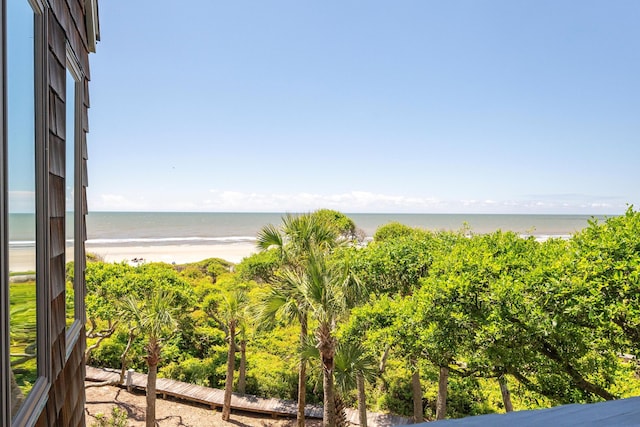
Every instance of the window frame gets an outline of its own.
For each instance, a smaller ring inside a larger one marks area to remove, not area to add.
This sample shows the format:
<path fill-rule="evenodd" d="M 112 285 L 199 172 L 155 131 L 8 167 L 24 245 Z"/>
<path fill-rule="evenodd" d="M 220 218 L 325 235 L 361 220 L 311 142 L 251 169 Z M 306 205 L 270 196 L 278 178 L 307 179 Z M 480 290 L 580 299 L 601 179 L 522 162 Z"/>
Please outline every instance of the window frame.
<path fill-rule="evenodd" d="M 48 8 L 43 0 L 25 0 L 34 11 L 34 94 L 35 137 L 36 243 L 36 290 L 37 370 L 38 378 L 13 419 L 10 413 L 10 378 L 11 370 L 9 352 L 10 345 L 9 334 L 10 329 L 9 306 L 8 216 L 7 157 L 7 86 L 6 77 L 7 65 L 6 42 L 6 0 L 0 0 L 0 50 L 1 66 L 0 76 L 1 84 L 0 95 L 1 101 L 0 148 L 0 236 L 2 251 L 0 259 L 0 324 L 3 337 L 0 359 L 0 378 L 2 382 L 0 390 L 0 424 L 14 427 L 31 426 L 35 425 L 47 401 L 51 385 L 51 338 L 50 319 L 49 246 L 48 167 L 47 151 L 48 137 L 48 122 L 47 105 L 48 101 L 47 32 Z"/>
<path fill-rule="evenodd" d="M 2 339 L 0 357 L 0 398 L 0 420 L 4 426 L 9 422 L 7 415 L 10 411 L 10 360 L 9 353 L 3 350 L 10 348 L 9 329 L 9 312 L 8 308 L 9 300 L 8 275 L 8 232 L 7 183 L 7 168 L 5 167 L 7 155 L 6 145 L 7 137 L 7 132 L 5 124 L 7 119 L 6 80 L 6 40 L 5 36 L 6 22 L 6 0 L 0 0 L 0 102 L 0 187 L 1 191 L 0 204 L 0 242 L 2 249 L 0 257 L 0 310 L 0 335 Z"/>
<path fill-rule="evenodd" d="M 66 347 L 66 361 L 69 358 L 83 328 L 85 316 L 85 306 L 84 283 L 82 276 L 84 272 L 84 263 L 82 239 L 82 223 L 80 219 L 82 212 L 82 148 L 81 144 L 82 126 L 82 94 L 84 74 L 79 61 L 67 40 L 66 49 L 66 69 L 72 77 L 74 86 L 73 100 L 66 99 L 65 104 L 73 102 L 73 129 L 66 129 L 65 138 L 65 154 L 70 147 L 68 142 L 71 142 L 73 151 L 73 228 L 74 278 L 73 282 L 74 296 L 74 322 L 67 328 Z M 65 112 L 69 111 L 65 107 Z M 65 258 L 65 266 L 67 261 Z"/>

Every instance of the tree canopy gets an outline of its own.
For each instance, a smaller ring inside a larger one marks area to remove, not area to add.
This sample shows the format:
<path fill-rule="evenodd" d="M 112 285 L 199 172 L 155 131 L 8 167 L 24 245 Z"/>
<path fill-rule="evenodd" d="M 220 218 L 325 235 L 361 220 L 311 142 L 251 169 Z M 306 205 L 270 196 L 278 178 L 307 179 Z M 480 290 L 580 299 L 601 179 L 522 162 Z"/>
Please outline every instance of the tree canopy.
<path fill-rule="evenodd" d="M 474 235 L 468 228 L 457 231 L 425 231 L 394 222 L 380 227 L 368 245 L 354 244 L 355 223 L 341 213 L 329 210 L 284 216 L 280 225 L 266 225 L 256 237 L 261 251 L 236 265 L 213 259 L 188 265 L 144 264 L 137 266 L 91 262 L 87 265 L 87 306 L 89 345 L 100 343 L 89 355 L 90 364 L 117 367 L 129 336 L 117 301 L 131 295 L 142 300 L 154 289 L 170 291 L 183 314 L 178 320 L 176 333 L 163 343 L 159 375 L 222 388 L 236 366 L 245 366 L 246 393 L 318 402 L 325 400 L 324 388 L 334 386 L 323 373 L 330 372 L 347 404 L 431 419 L 578 402 L 591 402 L 639 394 L 635 357 L 640 349 L 640 214 L 630 207 L 624 215 L 591 222 L 568 239 L 537 240 L 504 230 Z M 244 294 L 243 305 L 260 314 L 261 323 L 246 322 L 244 346 L 230 347 L 229 320 L 224 308 L 224 296 L 237 290 Z M 139 338 L 132 343 L 129 363 L 138 368 L 143 367 L 144 342 Z M 312 342 L 318 357 L 308 363 L 318 368 L 300 372 L 308 364 L 301 351 Z M 367 380 L 358 383 L 359 373 Z"/>

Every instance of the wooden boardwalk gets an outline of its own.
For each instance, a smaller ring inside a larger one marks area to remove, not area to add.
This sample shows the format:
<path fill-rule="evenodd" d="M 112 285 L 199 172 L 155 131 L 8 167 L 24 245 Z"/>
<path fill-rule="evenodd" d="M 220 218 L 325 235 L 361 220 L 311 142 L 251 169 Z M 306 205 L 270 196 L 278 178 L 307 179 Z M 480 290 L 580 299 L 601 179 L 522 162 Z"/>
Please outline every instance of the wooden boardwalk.
<path fill-rule="evenodd" d="M 201 386 L 164 378 L 157 378 L 157 393 L 165 398 L 168 396 L 185 401 L 194 402 L 209 406 L 213 409 L 222 408 L 224 400 L 224 390 Z M 233 393 L 230 406 L 234 410 L 265 414 L 275 417 L 295 417 L 297 413 L 297 402 L 271 398 L 262 398 L 250 395 L 243 396 Z M 368 425 L 372 427 L 387 427 L 405 425 L 410 422 L 407 418 L 394 415 L 369 412 L 367 416 Z M 86 366 L 86 380 L 96 382 L 110 381 L 117 382 L 119 378 L 119 371 L 111 369 L 97 368 Z M 146 390 L 147 375 L 134 372 L 131 377 L 131 386 L 136 389 Z M 323 419 L 323 406 L 306 405 L 305 416 L 309 418 Z M 359 425 L 358 410 L 346 409 L 347 421 Z"/>

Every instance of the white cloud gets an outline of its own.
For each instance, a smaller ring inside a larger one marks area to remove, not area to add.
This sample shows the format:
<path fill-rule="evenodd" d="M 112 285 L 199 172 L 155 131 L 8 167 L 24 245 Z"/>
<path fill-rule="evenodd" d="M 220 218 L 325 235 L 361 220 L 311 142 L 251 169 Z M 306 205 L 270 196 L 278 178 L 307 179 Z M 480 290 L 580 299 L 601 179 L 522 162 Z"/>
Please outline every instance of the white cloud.
<path fill-rule="evenodd" d="M 306 211 L 321 208 L 329 208 L 352 212 L 398 212 L 421 211 L 436 209 L 442 204 L 439 200 L 431 198 L 423 198 L 391 195 L 361 191 L 356 191 L 334 194 L 323 194 L 302 192 L 298 193 L 246 193 L 231 191 L 210 190 L 207 206 L 216 207 L 220 210 L 269 211 L 281 212 L 286 211 Z"/>
<path fill-rule="evenodd" d="M 152 210 L 149 205 L 141 200 L 133 200 L 124 195 L 118 194 L 101 194 L 89 200 L 89 211 L 131 211 Z"/>
<path fill-rule="evenodd" d="M 450 200 L 426 197 L 387 194 L 356 190 L 341 193 L 325 194 L 304 192 L 294 193 L 263 193 L 213 189 L 202 193 L 187 191 L 169 196 L 162 193 L 154 195 L 136 196 L 129 196 L 114 194 L 103 194 L 90 200 L 90 210 L 95 211 L 105 210 L 112 211 L 183 211 L 258 212 L 301 212 L 324 208 L 336 209 L 344 212 L 433 213 L 527 213 L 531 214 L 562 213 L 610 214 L 623 213 L 626 208 L 626 203 L 585 196 L 580 197 L 555 195 L 543 196 L 527 196 L 507 200 L 491 199 L 470 199 Z"/>

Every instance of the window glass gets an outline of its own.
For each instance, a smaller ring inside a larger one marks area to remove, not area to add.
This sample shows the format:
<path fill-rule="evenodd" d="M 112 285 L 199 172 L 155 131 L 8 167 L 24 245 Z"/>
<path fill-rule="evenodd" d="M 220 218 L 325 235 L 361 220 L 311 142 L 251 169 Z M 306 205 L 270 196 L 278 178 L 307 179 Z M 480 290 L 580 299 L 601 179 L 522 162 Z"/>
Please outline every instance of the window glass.
<path fill-rule="evenodd" d="M 66 157 L 65 188 L 65 212 L 66 248 L 65 254 L 66 268 L 66 323 L 68 327 L 75 321 L 74 302 L 75 294 L 74 290 L 75 266 L 74 260 L 75 240 L 75 164 L 76 160 L 75 149 L 75 92 L 76 80 L 71 72 L 67 68 L 66 77 L 66 141 L 65 145 Z"/>
<path fill-rule="evenodd" d="M 11 390 L 11 408 L 13 416 L 31 389 L 38 376 L 36 350 L 36 237 L 35 104 L 35 85 L 34 62 L 35 55 L 34 12 L 27 0 L 8 0 L 6 9 L 7 41 L 7 158 L 9 281 Z"/>

